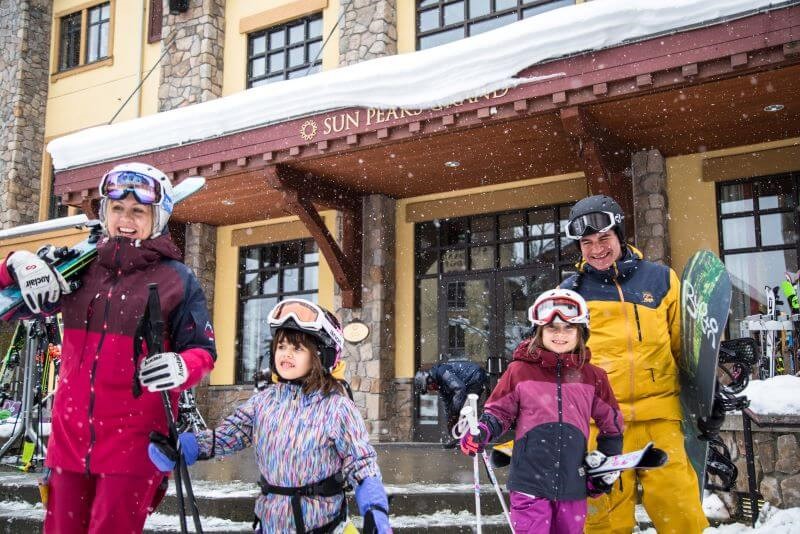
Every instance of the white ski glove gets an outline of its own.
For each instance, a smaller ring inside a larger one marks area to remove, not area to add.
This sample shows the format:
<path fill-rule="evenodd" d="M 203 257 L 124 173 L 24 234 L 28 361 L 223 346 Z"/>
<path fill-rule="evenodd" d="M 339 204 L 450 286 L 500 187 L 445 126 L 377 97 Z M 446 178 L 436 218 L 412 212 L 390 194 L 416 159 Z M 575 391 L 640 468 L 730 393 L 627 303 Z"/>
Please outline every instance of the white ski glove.
<path fill-rule="evenodd" d="M 591 469 L 599 467 L 606 461 L 607 457 L 605 454 L 598 450 L 594 450 L 587 453 L 585 457 L 585 464 Z M 599 479 L 602 483 L 610 488 L 619 477 L 620 475 L 620 470 L 607 473 L 592 477 L 593 481 Z"/>
<path fill-rule="evenodd" d="M 42 313 L 47 304 L 55 304 L 62 294 L 69 294 L 70 286 L 63 277 L 56 269 L 33 253 L 22 250 L 11 254 L 7 260 L 6 265 L 12 275 L 16 280 L 23 298 L 30 311 L 36 314 Z"/>
<path fill-rule="evenodd" d="M 144 359 L 139 366 L 139 379 L 142 385 L 147 387 L 150 392 L 158 392 L 176 388 L 185 383 L 188 378 L 188 369 L 181 355 L 173 352 L 166 352 L 164 353 L 158 353 Z"/>

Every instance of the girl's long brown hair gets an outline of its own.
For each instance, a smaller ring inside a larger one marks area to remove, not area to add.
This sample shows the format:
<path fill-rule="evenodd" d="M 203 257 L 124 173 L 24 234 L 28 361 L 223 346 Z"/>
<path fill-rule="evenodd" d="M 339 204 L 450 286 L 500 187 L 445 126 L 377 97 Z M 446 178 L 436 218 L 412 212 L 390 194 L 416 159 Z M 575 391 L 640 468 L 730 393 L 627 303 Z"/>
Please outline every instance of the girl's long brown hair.
<path fill-rule="evenodd" d="M 315 339 L 306 333 L 290 329 L 279 329 L 272 341 L 271 348 L 273 355 L 278 342 L 285 342 L 295 346 L 302 346 L 308 349 L 311 354 L 311 368 L 308 374 L 301 378 L 302 382 L 302 392 L 307 395 L 317 390 L 324 395 L 332 393 L 342 394 L 342 387 L 336 379 L 324 368 L 319 353 L 318 345 Z M 272 370 L 280 377 L 276 368 Z"/>
<path fill-rule="evenodd" d="M 582 326 L 576 326 L 578 329 L 578 338 L 576 348 L 577 349 L 572 352 L 578 356 L 578 368 L 582 367 L 586 362 L 586 355 L 587 349 L 585 340 L 585 336 Z M 537 326 L 532 342 L 528 345 L 528 354 L 533 355 L 538 348 L 544 348 L 543 343 L 543 326 Z"/>

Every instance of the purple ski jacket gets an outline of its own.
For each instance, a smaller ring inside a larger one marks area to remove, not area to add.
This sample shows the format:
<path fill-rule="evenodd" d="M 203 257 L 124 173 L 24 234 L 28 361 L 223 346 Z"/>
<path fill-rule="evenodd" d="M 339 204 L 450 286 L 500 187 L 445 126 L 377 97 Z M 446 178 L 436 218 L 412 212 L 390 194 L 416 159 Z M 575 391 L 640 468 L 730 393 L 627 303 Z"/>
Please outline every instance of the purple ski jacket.
<path fill-rule="evenodd" d="M 594 419 L 599 430 L 598 449 L 607 455 L 619 454 L 622 450 L 623 419 L 605 371 L 589 363 L 591 356 L 587 348 L 586 363 L 579 367 L 576 354 L 557 354 L 536 346 L 529 352 L 532 339 L 523 341 L 514 351 L 513 360 L 486 402 L 482 419 L 489 427 L 492 436 L 498 437 L 516 423 L 515 437 L 508 489 L 552 500 L 577 500 L 587 498 L 585 471 L 583 467 L 589 432 L 590 418 Z"/>

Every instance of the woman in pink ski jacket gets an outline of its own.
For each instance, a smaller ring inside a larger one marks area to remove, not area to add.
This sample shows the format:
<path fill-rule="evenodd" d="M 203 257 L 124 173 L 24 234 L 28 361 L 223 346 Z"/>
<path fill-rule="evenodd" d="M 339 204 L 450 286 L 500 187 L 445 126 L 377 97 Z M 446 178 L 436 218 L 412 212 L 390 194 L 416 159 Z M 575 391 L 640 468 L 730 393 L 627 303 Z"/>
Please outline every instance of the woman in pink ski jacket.
<path fill-rule="evenodd" d="M 0 287 L 17 283 L 32 314 L 62 312 L 64 327 L 61 369 L 52 412 L 52 429 L 45 463 L 50 470 L 49 493 L 44 529 L 48 533 L 141 533 L 146 516 L 165 477 L 149 461 L 146 450 L 151 431 L 167 432 L 167 424 L 160 392 L 168 389 L 175 409 L 180 392 L 193 386 L 214 367 L 215 345 L 204 294 L 191 270 L 180 261 L 181 255 L 165 228 L 172 209 L 171 186 L 165 174 L 145 164 L 131 163 L 115 167 L 102 179 L 100 214 L 106 232 L 97 245 L 98 257 L 80 277 L 80 286 L 71 292 L 61 277 L 45 261 L 27 251 L 14 251 L 0 267 Z M 157 283 L 165 329 L 166 351 L 143 359 L 137 369 L 134 365 L 134 332 L 147 304 L 149 283 Z M 144 392 L 137 399 L 132 393 L 133 378 L 138 372 Z"/>

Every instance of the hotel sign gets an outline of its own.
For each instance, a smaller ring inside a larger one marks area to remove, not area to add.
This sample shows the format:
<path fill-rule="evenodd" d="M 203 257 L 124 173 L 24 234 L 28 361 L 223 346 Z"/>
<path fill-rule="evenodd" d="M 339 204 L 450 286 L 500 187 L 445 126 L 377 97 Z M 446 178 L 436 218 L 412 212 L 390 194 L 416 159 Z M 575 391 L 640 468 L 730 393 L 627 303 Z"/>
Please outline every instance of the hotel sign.
<path fill-rule="evenodd" d="M 300 127 L 299 134 L 304 141 L 311 141 L 319 134 L 326 135 L 340 133 L 358 129 L 363 126 L 378 125 L 389 121 L 418 116 L 425 111 L 439 111 L 452 108 L 457 108 L 469 104 L 477 103 L 482 100 L 490 101 L 504 97 L 508 93 L 508 89 L 501 89 L 488 94 L 455 102 L 446 106 L 436 106 L 426 110 L 397 108 L 384 109 L 372 108 L 331 114 L 323 117 L 320 124 L 314 119 L 305 120 Z"/>

